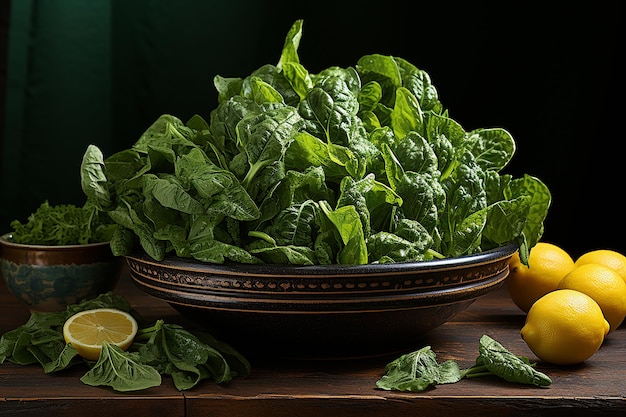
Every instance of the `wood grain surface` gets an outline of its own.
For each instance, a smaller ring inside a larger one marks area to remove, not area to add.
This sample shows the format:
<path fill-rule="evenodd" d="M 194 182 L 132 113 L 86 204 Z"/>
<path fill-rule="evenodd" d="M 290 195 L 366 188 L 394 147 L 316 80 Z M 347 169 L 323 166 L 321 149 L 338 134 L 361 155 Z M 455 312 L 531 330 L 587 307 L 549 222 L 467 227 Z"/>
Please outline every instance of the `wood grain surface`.
<path fill-rule="evenodd" d="M 252 373 L 248 378 L 237 378 L 222 387 L 208 380 L 190 390 L 179 392 L 166 376 L 161 386 L 130 393 L 119 393 L 107 388 L 87 386 L 78 380 L 87 370 L 80 366 L 55 374 L 45 374 L 40 366 L 21 366 L 6 362 L 0 365 L 0 413 L 1 417 L 16 416 L 148 416 L 301 417 L 433 415 L 442 416 L 490 416 L 513 415 L 538 416 L 564 413 L 568 416 L 626 415 L 626 325 L 609 335 L 598 353 L 584 363 L 576 366 L 555 366 L 538 362 L 538 369 L 552 377 L 553 384 L 546 389 L 510 383 L 495 377 L 483 377 L 437 387 L 420 393 L 408 393 L 378 390 L 374 384 L 384 374 L 384 365 L 403 352 L 385 357 L 319 361 L 297 361 L 263 357 L 251 357 Z M 518 334 L 526 317 L 512 302 L 503 288 L 477 300 L 465 311 L 447 323 L 429 333 L 415 347 L 431 346 L 439 361 L 454 359 L 462 369 L 471 366 L 477 357 L 479 338 L 485 333 L 498 341 L 513 353 L 537 360 Z M 138 290 L 126 273 L 116 288 L 117 293 L 127 298 L 135 310 L 149 321 L 160 319 L 192 326 L 169 305 Z M 0 334 L 25 323 L 31 313 L 11 295 L 2 281 L 0 285 Z"/>

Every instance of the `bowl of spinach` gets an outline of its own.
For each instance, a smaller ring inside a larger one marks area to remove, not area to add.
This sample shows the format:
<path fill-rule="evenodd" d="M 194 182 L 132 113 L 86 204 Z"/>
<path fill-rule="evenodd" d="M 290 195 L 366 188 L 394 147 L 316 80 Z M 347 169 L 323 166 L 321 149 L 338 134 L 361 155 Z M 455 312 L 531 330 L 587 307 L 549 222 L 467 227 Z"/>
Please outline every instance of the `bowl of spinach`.
<path fill-rule="evenodd" d="M 98 295 L 114 289 L 121 276 L 124 266 L 124 258 L 113 254 L 110 247 L 110 240 L 113 230 L 119 227 L 91 205 L 77 206 L 70 204 L 52 205 L 45 201 L 23 222 L 16 220 L 11 222 L 12 232 L 6 233 L 0 236 L 0 273 L 9 291 L 18 299 L 33 311 L 48 312 L 64 310 L 67 306 Z"/>
<path fill-rule="evenodd" d="M 390 298 L 402 305 L 398 310 L 422 310 L 426 304 L 402 304 L 414 295 L 446 305 L 462 300 L 458 293 L 447 300 L 442 295 L 475 286 L 477 293 L 463 292 L 470 297 L 494 286 L 466 280 L 463 268 L 488 256 L 497 258 L 485 264 L 490 273 L 477 275 L 498 284 L 507 271 L 502 262 L 517 249 L 523 263 L 541 235 L 551 200 L 549 189 L 539 178 L 527 174 L 516 178 L 504 171 L 516 151 L 516 144 L 509 131 L 498 127 L 467 130 L 444 107 L 428 73 L 402 58 L 378 54 L 365 55 L 351 67 L 330 67 L 313 74 L 301 63 L 298 54 L 303 22 L 298 19 L 289 30 L 278 63 L 264 65 L 245 77 L 214 77 L 219 102 L 206 118 L 196 114 L 185 122 L 170 114 L 162 114 L 131 147 L 105 157 L 97 146 L 90 145 L 83 156 L 80 182 L 89 202 L 119 225 L 110 244 L 115 255 L 125 256 L 133 268 L 131 275 L 145 289 L 160 287 L 154 293 L 181 307 L 213 312 L 228 310 L 227 305 L 207 306 L 217 290 L 233 294 L 235 311 L 242 308 L 239 290 L 247 290 L 252 299 L 249 310 L 263 313 L 260 318 L 219 319 L 236 328 L 238 323 L 276 321 L 276 329 L 285 328 L 276 317 L 292 316 L 281 307 L 287 305 L 305 319 L 287 330 L 307 329 L 310 312 L 335 322 L 367 306 L 365 296 Z M 444 277 L 401 278 L 408 270 L 442 272 Z M 402 317 L 368 316 L 365 322 L 382 324 Z M 421 330 L 418 317 L 408 314 L 407 321 Z M 335 304 L 325 309 L 334 296 L 346 304 Z M 294 299 L 271 301 L 279 293 Z M 263 318 L 273 307 L 281 313 Z M 447 273 L 450 263 L 463 267 Z M 393 302 L 379 309 L 393 310 Z M 423 279 L 433 285 L 414 284 Z"/>

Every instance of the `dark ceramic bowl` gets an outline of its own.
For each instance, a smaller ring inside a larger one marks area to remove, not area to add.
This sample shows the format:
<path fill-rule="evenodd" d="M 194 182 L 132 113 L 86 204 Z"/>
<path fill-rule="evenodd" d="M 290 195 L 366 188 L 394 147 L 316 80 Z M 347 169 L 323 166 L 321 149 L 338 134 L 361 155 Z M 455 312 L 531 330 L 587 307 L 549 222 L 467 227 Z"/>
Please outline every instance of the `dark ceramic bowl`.
<path fill-rule="evenodd" d="M 350 358 L 386 355 L 415 347 L 425 333 L 444 323 L 469 306 L 477 298 L 501 286 L 509 272 L 508 261 L 517 248 L 514 244 L 475 255 L 422 262 L 350 266 L 304 266 L 227 264 L 223 265 L 206 264 L 178 258 L 155 261 L 147 255 L 127 256 L 131 277 L 139 288 L 153 296 L 166 301 L 185 316 L 194 320 L 215 336 L 233 345 L 245 354 L 256 356 L 272 356 L 311 359 Z"/>
<path fill-rule="evenodd" d="M 33 311 L 60 311 L 65 309 L 67 305 L 82 301 L 114 289 L 121 276 L 124 265 L 124 258 L 113 256 L 109 243 L 99 243 L 80 245 L 53 246 L 21 244 L 12 242 L 10 233 L 0 236 L 0 271 L 9 291 Z"/>

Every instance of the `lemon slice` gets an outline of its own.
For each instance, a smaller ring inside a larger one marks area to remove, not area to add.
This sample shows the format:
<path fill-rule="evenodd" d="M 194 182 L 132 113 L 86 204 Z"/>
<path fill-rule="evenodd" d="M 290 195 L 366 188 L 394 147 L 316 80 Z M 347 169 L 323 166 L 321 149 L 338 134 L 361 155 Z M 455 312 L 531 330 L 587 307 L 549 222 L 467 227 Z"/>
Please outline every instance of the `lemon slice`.
<path fill-rule="evenodd" d="M 77 313 L 72 316 L 64 323 L 63 330 L 63 334 L 65 341 L 73 346 L 81 357 L 90 360 L 97 360 L 102 349 L 102 342 L 106 341 L 119 347 L 124 350 L 128 349 L 132 343 L 137 332 L 138 326 L 136 320 L 128 313 L 117 309 L 107 308 L 102 308 L 82 311 Z"/>

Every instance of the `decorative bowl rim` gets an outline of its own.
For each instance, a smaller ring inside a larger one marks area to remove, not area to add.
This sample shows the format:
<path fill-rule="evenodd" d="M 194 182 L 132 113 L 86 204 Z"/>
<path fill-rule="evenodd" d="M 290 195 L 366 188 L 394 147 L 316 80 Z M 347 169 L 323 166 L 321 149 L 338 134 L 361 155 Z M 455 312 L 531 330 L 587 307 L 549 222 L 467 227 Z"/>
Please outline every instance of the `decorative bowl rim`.
<path fill-rule="evenodd" d="M 328 275 L 341 275 L 396 274 L 435 271 L 446 269 L 461 269 L 470 266 L 476 266 L 493 262 L 512 256 L 518 249 L 518 244 L 510 243 L 482 252 L 463 256 L 429 260 L 376 264 L 346 265 L 342 264 L 320 265 L 266 264 L 249 264 L 230 262 L 219 264 L 208 263 L 195 260 L 191 258 L 175 257 L 167 257 L 160 261 L 154 259 L 145 253 L 137 253 L 124 256 L 128 259 L 146 263 L 152 263 L 160 266 L 184 270 L 205 271 L 217 271 L 231 274 L 242 273 L 253 276 L 270 275 L 274 276 L 289 275 L 307 276 Z"/>

